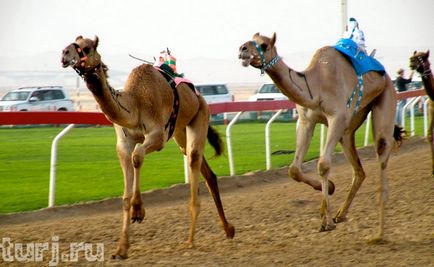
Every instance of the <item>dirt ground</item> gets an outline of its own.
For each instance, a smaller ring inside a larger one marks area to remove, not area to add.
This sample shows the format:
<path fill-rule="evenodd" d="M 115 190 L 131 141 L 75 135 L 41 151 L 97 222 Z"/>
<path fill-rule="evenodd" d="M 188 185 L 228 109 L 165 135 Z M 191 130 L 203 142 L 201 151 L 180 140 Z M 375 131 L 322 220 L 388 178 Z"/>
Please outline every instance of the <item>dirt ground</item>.
<path fill-rule="evenodd" d="M 59 246 L 60 254 L 67 254 L 70 242 L 82 242 L 91 243 L 96 247 L 97 243 L 104 243 L 104 262 L 87 262 L 82 253 L 76 262 L 59 261 L 59 266 L 257 266 L 434 266 L 434 180 L 431 176 L 430 151 L 427 143 L 421 138 L 413 138 L 406 141 L 398 152 L 392 154 L 388 167 L 390 196 L 386 214 L 386 243 L 373 245 L 367 244 L 367 238 L 377 230 L 377 209 L 375 193 L 378 168 L 372 147 L 363 148 L 360 153 L 367 177 L 352 205 L 347 222 L 339 224 L 335 230 L 330 232 L 319 232 L 320 223 L 319 210 L 321 195 L 306 185 L 287 179 L 287 168 L 264 172 L 258 172 L 235 177 L 223 177 L 220 181 L 223 202 L 228 219 L 237 228 L 234 240 L 226 239 L 223 231 L 220 227 L 214 205 L 205 188 L 201 188 L 201 212 L 196 233 L 196 247 L 190 250 L 183 242 L 187 238 L 190 219 L 187 206 L 188 187 L 179 185 L 166 190 L 158 190 L 144 194 L 146 213 L 145 221 L 131 226 L 131 246 L 128 260 L 116 261 L 109 259 L 116 247 L 121 225 L 120 199 L 5 216 L 0 216 L 0 235 L 2 239 L 3 257 L 0 253 L 0 265 L 31 266 L 48 266 L 55 245 Z M 18 262 L 16 257 L 12 263 L 5 262 L 5 236 L 15 247 L 19 243 L 38 243 L 48 242 L 50 247 L 44 256 L 44 262 Z M 351 168 L 342 155 L 338 154 L 334 158 L 331 176 L 336 185 L 336 193 L 330 198 L 334 213 L 345 197 L 351 181 Z M 316 161 L 304 164 L 305 171 L 316 176 Z"/>

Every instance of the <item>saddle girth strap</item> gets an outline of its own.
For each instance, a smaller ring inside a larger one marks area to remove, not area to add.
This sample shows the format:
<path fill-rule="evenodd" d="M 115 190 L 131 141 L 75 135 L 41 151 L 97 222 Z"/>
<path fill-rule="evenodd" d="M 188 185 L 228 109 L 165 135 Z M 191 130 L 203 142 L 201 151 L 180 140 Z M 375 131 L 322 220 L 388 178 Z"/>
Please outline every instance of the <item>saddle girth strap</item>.
<path fill-rule="evenodd" d="M 360 105 L 363 95 L 363 88 L 364 90 L 363 82 L 363 78 L 360 74 L 357 78 L 358 78 L 358 81 L 353 90 L 352 94 L 349 98 L 347 102 L 347 108 L 350 108 L 351 106 L 357 91 L 358 91 L 358 96 L 355 105 L 353 113 L 357 113 L 358 109 L 359 109 Z"/>
<path fill-rule="evenodd" d="M 168 121 L 165 126 L 165 130 L 169 129 L 168 133 L 168 137 L 167 140 L 169 140 L 172 136 L 175 129 L 176 122 L 179 110 L 179 95 L 176 89 L 176 84 L 174 80 L 169 75 L 165 73 L 160 71 L 160 72 L 167 81 L 172 89 L 174 96 L 173 108 Z"/>

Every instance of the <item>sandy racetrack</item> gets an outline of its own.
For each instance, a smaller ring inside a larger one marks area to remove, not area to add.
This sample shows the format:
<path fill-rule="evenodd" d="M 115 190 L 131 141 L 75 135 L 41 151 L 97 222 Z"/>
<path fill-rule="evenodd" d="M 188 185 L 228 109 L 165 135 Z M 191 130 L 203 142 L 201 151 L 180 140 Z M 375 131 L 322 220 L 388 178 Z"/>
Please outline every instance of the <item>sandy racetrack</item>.
<path fill-rule="evenodd" d="M 421 138 L 413 138 L 406 141 L 398 152 L 392 155 L 388 166 L 390 197 L 386 211 L 386 229 L 387 243 L 376 245 L 368 245 L 366 239 L 377 230 L 377 209 L 375 193 L 378 167 L 372 146 L 360 150 L 361 158 L 367 177 L 352 205 L 347 222 L 339 224 L 335 231 L 318 233 L 320 225 L 319 210 L 321 194 L 304 184 L 294 182 L 287 177 L 287 168 L 230 178 L 221 178 L 220 183 L 222 197 L 228 219 L 236 228 L 236 237 L 228 241 L 218 223 L 218 217 L 213 203 L 206 190 L 201 188 L 201 211 L 197 228 L 195 248 L 189 250 L 183 242 L 187 238 L 190 219 L 187 206 L 188 188 L 184 185 L 145 194 L 146 217 L 143 223 L 132 225 L 129 259 L 122 261 L 109 260 L 115 250 L 121 225 L 120 199 L 85 205 L 79 205 L 29 213 L 0 216 L 0 238 L 10 238 L 12 243 L 53 242 L 53 236 L 59 236 L 60 253 L 65 251 L 70 242 L 104 243 L 104 262 L 88 263 L 81 253 L 77 263 L 59 262 L 59 266 L 95 265 L 114 266 L 434 266 L 434 180 L 431 176 L 431 160 L 428 144 Z M 342 155 L 338 154 L 334 158 L 331 176 L 336 185 L 336 193 L 330 198 L 334 213 L 345 197 L 351 181 L 351 168 Z M 47 253 L 43 262 L 13 262 L 8 264 L 19 266 L 48 266 L 51 253 Z M 316 176 L 316 161 L 305 164 L 305 171 Z M 0 253 L 0 265 L 6 264 Z"/>

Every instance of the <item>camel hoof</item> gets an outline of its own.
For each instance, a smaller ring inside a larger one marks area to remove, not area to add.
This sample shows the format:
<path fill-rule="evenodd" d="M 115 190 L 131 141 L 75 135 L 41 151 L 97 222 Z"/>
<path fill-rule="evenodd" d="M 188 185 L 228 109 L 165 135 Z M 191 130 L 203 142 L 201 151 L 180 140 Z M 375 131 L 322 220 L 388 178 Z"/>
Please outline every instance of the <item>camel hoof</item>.
<path fill-rule="evenodd" d="M 372 237 L 367 240 L 367 242 L 369 245 L 373 245 L 386 244 L 387 242 L 387 240 L 383 239 L 383 237 L 377 235 L 377 236 Z"/>
<path fill-rule="evenodd" d="M 116 255 L 112 255 L 111 258 L 113 260 L 124 260 L 128 258 L 126 257 L 124 257 L 120 255 L 114 254 Z"/>
<path fill-rule="evenodd" d="M 133 206 L 130 211 L 131 224 L 136 222 L 141 223 L 143 220 L 145 216 L 145 210 L 143 207 L 139 206 Z"/>
<path fill-rule="evenodd" d="M 187 245 L 187 248 L 191 249 L 195 248 L 194 242 L 187 240 L 186 242 L 185 240 L 185 244 Z"/>
<path fill-rule="evenodd" d="M 333 194 L 335 191 L 335 185 L 331 180 L 327 181 L 329 182 L 328 189 L 328 193 L 329 195 L 333 195 Z"/>
<path fill-rule="evenodd" d="M 347 218 L 345 217 L 335 216 L 337 217 L 333 218 L 334 223 L 337 223 L 335 224 L 345 222 L 347 221 Z"/>
<path fill-rule="evenodd" d="M 124 249 L 120 247 L 119 246 L 115 254 L 114 253 L 111 257 L 112 260 L 123 260 L 128 258 L 127 248 L 126 250 L 124 247 Z"/>
<path fill-rule="evenodd" d="M 334 230 L 336 227 L 336 225 L 334 224 L 322 224 L 319 231 L 322 232 Z"/>
<path fill-rule="evenodd" d="M 226 228 L 225 229 L 226 234 L 227 238 L 228 238 L 232 239 L 235 235 L 235 229 L 233 225 L 229 223 L 228 223 Z"/>

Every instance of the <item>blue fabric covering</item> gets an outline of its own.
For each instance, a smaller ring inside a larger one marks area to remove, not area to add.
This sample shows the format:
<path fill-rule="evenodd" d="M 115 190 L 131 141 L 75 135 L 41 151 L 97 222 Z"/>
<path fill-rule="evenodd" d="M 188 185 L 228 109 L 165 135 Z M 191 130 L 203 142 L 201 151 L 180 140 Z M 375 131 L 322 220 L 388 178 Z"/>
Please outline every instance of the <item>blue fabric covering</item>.
<path fill-rule="evenodd" d="M 358 46 L 352 39 L 341 38 L 334 47 L 334 48 L 348 57 L 351 61 L 356 72 L 358 76 L 370 71 L 376 71 L 383 75 L 385 74 L 385 70 L 381 63 L 375 59 L 369 56 L 363 51 L 359 50 Z"/>

